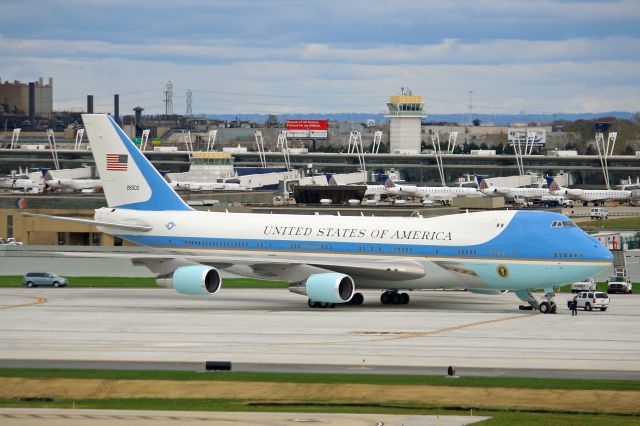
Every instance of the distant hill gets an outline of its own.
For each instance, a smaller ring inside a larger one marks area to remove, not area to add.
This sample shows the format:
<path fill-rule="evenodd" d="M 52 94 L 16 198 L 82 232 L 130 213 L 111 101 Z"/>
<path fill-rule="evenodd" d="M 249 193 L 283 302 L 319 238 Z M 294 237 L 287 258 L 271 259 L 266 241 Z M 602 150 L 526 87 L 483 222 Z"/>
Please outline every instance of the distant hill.
<path fill-rule="evenodd" d="M 580 119 L 590 120 L 601 117 L 615 117 L 619 119 L 631 119 L 633 113 L 621 111 L 612 111 L 599 113 L 574 113 L 540 114 L 473 114 L 472 119 L 480 119 L 482 123 L 492 123 L 496 125 L 508 125 L 513 123 L 536 122 L 549 123 L 556 120 L 565 120 L 572 121 Z M 285 114 L 277 115 L 281 123 L 291 119 L 326 119 L 334 121 L 352 121 L 364 124 L 368 119 L 373 119 L 380 125 L 388 120 L 382 113 L 319 113 L 315 114 Z M 269 114 L 206 114 L 207 117 L 231 121 L 236 119 L 261 123 L 267 120 Z M 469 115 L 463 114 L 431 114 L 424 118 L 424 122 L 443 122 L 466 123 Z"/>

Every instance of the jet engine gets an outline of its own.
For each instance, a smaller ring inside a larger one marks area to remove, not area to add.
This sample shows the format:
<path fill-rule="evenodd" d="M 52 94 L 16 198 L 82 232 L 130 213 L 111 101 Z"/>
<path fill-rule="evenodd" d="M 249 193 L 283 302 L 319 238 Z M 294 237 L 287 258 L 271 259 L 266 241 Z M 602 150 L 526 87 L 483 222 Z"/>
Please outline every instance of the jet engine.
<path fill-rule="evenodd" d="M 184 266 L 177 268 L 170 277 L 160 277 L 155 281 L 159 286 L 173 288 L 179 293 L 193 295 L 208 295 L 215 294 L 221 287 L 221 279 L 220 274 L 216 268 L 202 265 L 195 265 L 193 266 Z"/>
<path fill-rule="evenodd" d="M 327 303 L 346 303 L 352 298 L 355 292 L 355 285 L 353 279 L 346 275 L 338 273 L 322 273 L 309 276 L 304 282 L 295 283 L 289 286 L 289 291 L 299 294 L 306 295 L 312 301 Z"/>

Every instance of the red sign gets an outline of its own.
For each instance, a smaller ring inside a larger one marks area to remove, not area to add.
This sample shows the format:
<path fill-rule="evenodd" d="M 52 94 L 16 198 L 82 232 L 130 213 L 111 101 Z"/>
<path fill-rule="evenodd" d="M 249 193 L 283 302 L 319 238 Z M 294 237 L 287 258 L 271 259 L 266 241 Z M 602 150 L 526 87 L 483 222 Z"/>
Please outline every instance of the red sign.
<path fill-rule="evenodd" d="M 328 127 L 328 120 L 287 120 L 286 127 L 287 125 L 287 130 L 324 130 L 326 131 Z"/>

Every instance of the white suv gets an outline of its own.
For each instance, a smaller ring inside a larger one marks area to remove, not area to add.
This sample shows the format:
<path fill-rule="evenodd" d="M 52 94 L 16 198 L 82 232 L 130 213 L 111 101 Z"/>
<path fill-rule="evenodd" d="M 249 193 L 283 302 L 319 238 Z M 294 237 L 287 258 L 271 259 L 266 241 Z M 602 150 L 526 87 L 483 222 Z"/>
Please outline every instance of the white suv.
<path fill-rule="evenodd" d="M 581 292 L 572 299 L 577 301 L 577 307 L 582 308 L 586 311 L 590 311 L 595 308 L 597 308 L 605 312 L 609 305 L 609 298 L 607 294 L 603 292 L 593 292 Z M 568 300 L 568 306 L 570 309 L 570 304 L 571 300 Z"/>

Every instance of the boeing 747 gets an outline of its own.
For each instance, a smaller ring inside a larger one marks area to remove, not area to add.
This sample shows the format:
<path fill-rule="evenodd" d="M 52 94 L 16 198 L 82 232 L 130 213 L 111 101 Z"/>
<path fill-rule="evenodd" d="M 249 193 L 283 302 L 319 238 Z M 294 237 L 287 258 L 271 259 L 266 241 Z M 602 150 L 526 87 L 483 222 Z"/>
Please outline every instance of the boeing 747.
<path fill-rule="evenodd" d="M 380 289 L 382 303 L 409 303 L 409 295 L 403 291 L 419 289 L 468 289 L 481 293 L 498 293 L 508 289 L 544 313 L 555 312 L 554 287 L 596 275 L 612 263 L 611 252 L 561 214 L 536 211 L 491 211 L 426 218 L 319 216 L 283 214 L 221 213 L 192 210 L 174 191 L 109 115 L 84 113 L 83 118 L 108 205 L 95 211 L 94 219 L 47 217 L 94 225 L 101 231 L 157 250 L 147 255 L 112 254 L 131 259 L 133 263 L 146 266 L 156 274 L 158 284 L 173 288 L 182 294 L 212 296 L 222 287 L 221 269 L 243 276 L 289 281 L 291 291 L 305 295 L 309 307 L 329 307 L 338 304 L 359 305 L 364 299 L 360 289 Z M 544 299 L 532 294 L 533 289 L 544 289 Z M 84 253 L 86 257 L 106 256 L 101 254 Z"/>

